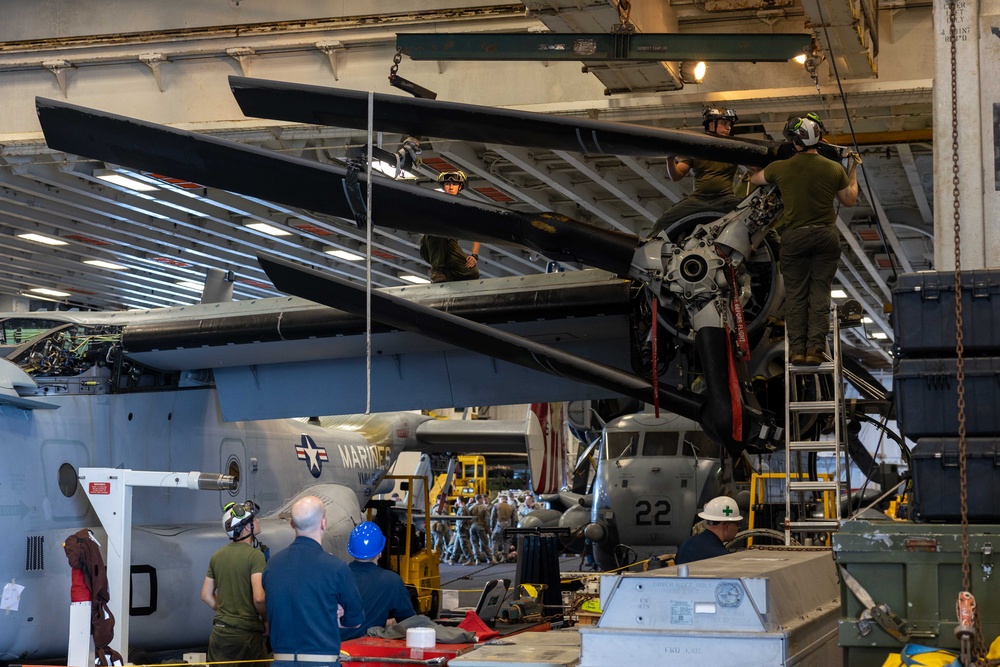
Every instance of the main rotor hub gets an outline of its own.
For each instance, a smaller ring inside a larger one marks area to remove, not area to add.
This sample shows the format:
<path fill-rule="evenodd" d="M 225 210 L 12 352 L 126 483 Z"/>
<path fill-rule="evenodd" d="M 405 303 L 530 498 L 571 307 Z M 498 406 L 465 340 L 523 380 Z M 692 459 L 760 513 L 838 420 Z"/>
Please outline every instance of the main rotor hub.
<path fill-rule="evenodd" d="M 680 272 L 683 279 L 689 282 L 696 283 L 701 280 L 707 275 L 708 269 L 708 265 L 704 258 L 699 255 L 691 255 L 684 258 L 680 267 Z"/>
<path fill-rule="evenodd" d="M 669 286 L 670 291 L 680 295 L 687 300 L 702 298 L 712 298 L 719 293 L 720 287 L 717 281 L 721 275 L 720 270 L 724 265 L 723 259 L 718 256 L 713 245 L 700 241 L 689 241 L 684 248 L 674 246 L 673 251 L 665 263 L 665 281 Z"/>

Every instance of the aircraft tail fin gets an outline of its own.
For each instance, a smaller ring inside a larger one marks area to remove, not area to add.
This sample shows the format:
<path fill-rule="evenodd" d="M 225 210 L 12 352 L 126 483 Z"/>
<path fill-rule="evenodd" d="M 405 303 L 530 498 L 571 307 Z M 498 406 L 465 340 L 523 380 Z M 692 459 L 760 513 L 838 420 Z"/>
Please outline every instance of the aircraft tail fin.
<path fill-rule="evenodd" d="M 536 437 L 529 439 L 528 446 L 528 453 L 531 483 L 534 491 L 541 494 L 556 493 L 566 484 L 566 442 L 563 426 L 565 419 L 565 403 L 537 403 L 531 405 L 529 420 L 533 416 L 539 429 Z"/>

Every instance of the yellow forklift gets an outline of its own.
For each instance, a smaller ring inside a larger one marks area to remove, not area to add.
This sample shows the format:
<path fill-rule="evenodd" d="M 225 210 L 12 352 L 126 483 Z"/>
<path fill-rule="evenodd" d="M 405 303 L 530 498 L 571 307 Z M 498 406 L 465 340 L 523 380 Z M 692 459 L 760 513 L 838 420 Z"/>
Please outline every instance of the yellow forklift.
<path fill-rule="evenodd" d="M 439 494 L 446 493 L 449 504 L 454 503 L 455 499 L 461 495 L 467 502 L 473 499 L 476 494 L 487 494 L 487 475 L 485 458 L 481 455 L 457 455 L 449 464 L 449 471 L 437 475 L 429 496 L 436 500 Z"/>
<path fill-rule="evenodd" d="M 371 500 L 368 505 L 369 519 L 378 525 L 386 537 L 386 546 L 378 563 L 382 567 L 396 572 L 402 579 L 410 593 L 412 603 L 416 611 L 433 619 L 437 618 L 440 608 L 440 590 L 439 553 L 433 550 L 427 517 L 430 506 L 428 485 L 425 478 L 411 475 L 387 475 L 385 479 L 401 481 L 400 489 L 406 492 L 405 506 L 389 500 Z M 419 486 L 423 494 L 423 511 L 414 509 L 414 489 Z M 424 483 L 415 484 L 418 480 Z"/>

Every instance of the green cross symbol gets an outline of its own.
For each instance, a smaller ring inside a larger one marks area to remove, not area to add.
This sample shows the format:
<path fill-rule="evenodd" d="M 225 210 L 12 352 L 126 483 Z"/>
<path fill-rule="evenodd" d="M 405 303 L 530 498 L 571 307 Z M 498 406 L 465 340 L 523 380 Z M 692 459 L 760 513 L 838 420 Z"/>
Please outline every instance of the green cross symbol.
<path fill-rule="evenodd" d="M 727 505 L 723 511 L 723 512 L 727 517 L 731 515 L 734 511 Z"/>

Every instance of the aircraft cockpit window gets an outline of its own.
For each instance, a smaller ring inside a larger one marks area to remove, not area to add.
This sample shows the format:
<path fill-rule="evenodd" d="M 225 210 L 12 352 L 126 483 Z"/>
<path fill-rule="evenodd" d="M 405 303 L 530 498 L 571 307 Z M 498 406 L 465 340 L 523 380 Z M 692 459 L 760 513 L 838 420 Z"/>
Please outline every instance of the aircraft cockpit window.
<path fill-rule="evenodd" d="M 696 456 L 700 458 L 719 458 L 721 454 L 719 445 L 710 438 L 703 431 L 691 431 L 684 433 L 683 452 L 683 456 Z"/>
<path fill-rule="evenodd" d="M 53 321 L 41 319 L 16 317 L 4 319 L 0 325 L 0 346 L 5 346 L 15 347 L 31 341 L 52 329 Z"/>
<path fill-rule="evenodd" d="M 637 456 L 638 452 L 638 448 L 639 432 L 627 432 L 617 431 L 617 432 L 606 432 L 606 444 L 604 454 L 605 460 L 615 460 L 619 458 L 625 458 Z"/>
<path fill-rule="evenodd" d="M 677 455 L 679 433 L 675 432 L 665 432 L 647 431 L 643 443 L 643 456 L 648 457 L 668 457 Z"/>

